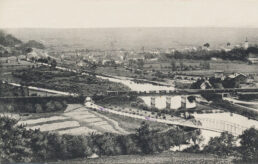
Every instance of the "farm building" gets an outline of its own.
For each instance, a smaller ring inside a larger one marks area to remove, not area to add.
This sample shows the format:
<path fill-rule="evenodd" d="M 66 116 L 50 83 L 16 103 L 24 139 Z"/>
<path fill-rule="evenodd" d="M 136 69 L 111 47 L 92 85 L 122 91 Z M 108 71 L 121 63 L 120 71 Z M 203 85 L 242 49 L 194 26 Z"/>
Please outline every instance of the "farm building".
<path fill-rule="evenodd" d="M 232 79 L 233 79 L 240 84 L 246 83 L 248 78 L 247 77 L 247 76 L 241 73 L 234 73 L 234 74 L 227 76 Z"/>

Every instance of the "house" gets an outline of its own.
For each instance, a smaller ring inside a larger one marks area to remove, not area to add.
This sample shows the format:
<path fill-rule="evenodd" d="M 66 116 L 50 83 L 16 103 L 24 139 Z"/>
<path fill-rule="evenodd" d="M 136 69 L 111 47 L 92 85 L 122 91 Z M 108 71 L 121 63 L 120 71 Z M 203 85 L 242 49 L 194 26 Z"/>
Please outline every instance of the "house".
<path fill-rule="evenodd" d="M 208 89 L 212 88 L 212 86 L 208 80 L 207 80 L 203 82 L 200 86 L 201 89 Z"/>
<path fill-rule="evenodd" d="M 32 48 L 32 51 L 28 53 L 26 54 L 28 55 L 26 55 L 28 59 L 34 58 L 35 59 L 46 58 L 50 57 L 49 56 L 46 51 L 34 48 Z"/>
<path fill-rule="evenodd" d="M 88 64 L 83 61 L 80 61 L 76 63 L 77 65 L 78 66 L 83 67 L 84 66 L 88 66 Z"/>
<path fill-rule="evenodd" d="M 248 77 L 245 75 L 241 73 L 235 73 L 233 74 L 228 76 L 229 78 L 234 79 L 237 83 L 242 84 L 247 82 Z"/>

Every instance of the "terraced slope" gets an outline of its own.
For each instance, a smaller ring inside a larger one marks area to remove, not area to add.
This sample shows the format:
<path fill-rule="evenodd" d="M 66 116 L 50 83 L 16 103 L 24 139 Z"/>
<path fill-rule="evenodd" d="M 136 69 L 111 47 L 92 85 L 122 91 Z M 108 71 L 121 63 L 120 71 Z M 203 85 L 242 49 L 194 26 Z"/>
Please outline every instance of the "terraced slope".
<path fill-rule="evenodd" d="M 106 132 L 120 134 L 128 134 L 128 132 L 119 126 L 119 125 L 116 121 L 96 112 L 90 110 L 79 104 L 70 104 L 67 108 L 64 113 L 58 115 L 41 118 L 31 119 L 32 118 L 22 119 L 19 122 L 19 124 L 26 124 L 27 129 L 39 129 L 42 131 L 49 131 L 56 132 L 60 134 L 83 135 L 89 135 L 93 133 L 104 133 Z"/>

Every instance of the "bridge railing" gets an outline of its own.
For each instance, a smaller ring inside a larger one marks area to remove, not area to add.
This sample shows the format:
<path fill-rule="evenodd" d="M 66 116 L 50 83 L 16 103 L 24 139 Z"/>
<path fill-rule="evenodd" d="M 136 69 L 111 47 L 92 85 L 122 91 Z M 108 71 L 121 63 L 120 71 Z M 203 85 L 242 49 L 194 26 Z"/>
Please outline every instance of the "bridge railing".
<path fill-rule="evenodd" d="M 208 128 L 221 131 L 222 132 L 228 132 L 232 134 L 239 135 L 241 135 L 244 130 L 248 129 L 249 128 L 238 124 L 233 123 L 221 120 L 214 119 L 208 118 L 197 118 L 199 119 L 195 119 L 201 122 L 201 125 L 198 125 L 206 128 Z"/>

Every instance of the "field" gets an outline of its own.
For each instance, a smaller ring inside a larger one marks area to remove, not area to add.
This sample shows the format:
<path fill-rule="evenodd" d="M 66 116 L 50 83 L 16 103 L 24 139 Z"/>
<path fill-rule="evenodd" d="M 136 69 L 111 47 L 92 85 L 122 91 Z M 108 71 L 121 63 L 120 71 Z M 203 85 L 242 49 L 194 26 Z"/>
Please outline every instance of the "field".
<path fill-rule="evenodd" d="M 108 90 L 129 90 L 129 88 L 121 84 L 111 82 L 107 80 L 100 79 L 90 75 L 80 75 L 72 72 L 62 71 L 55 69 L 47 67 L 40 67 L 32 70 L 30 69 L 20 70 L 14 71 L 13 76 L 18 79 L 19 79 L 20 82 L 24 82 L 28 85 L 38 87 L 57 90 L 59 91 L 70 92 L 80 94 L 82 94 L 86 96 L 92 96 L 98 93 L 105 92 Z"/>
<path fill-rule="evenodd" d="M 97 133 L 102 134 L 106 132 L 125 135 L 126 134 L 134 133 L 136 129 L 140 127 L 142 120 L 134 118 L 126 117 L 105 112 L 105 113 L 88 109 L 79 104 L 69 104 L 67 108 L 64 113 L 57 112 L 49 114 L 51 113 L 31 114 L 26 116 L 24 115 L 19 117 L 19 124 L 25 124 L 27 129 L 38 129 L 38 128 L 42 131 L 49 131 L 56 132 L 60 134 L 85 135 L 89 135 L 92 133 Z M 173 127 L 160 123 L 148 121 L 150 128 L 160 131 L 165 131 L 169 129 L 174 128 Z"/>
<path fill-rule="evenodd" d="M 7 80 L 7 79 L 12 81 L 16 81 L 18 79 L 15 79 L 12 75 L 12 73 L 13 71 L 27 68 L 31 68 L 34 64 L 23 60 L 21 60 L 18 62 L 15 60 L 11 60 L 10 63 L 6 63 L 6 59 L 8 58 L 5 57 L 1 57 L 0 60 L 0 80 Z"/>
<path fill-rule="evenodd" d="M 45 114 L 35 114 L 28 116 L 21 116 L 20 121 L 17 123 L 27 125 L 26 129 L 38 129 L 38 128 L 42 131 L 49 131 L 56 132 L 60 134 L 83 135 L 89 135 L 92 133 L 97 133 L 101 134 L 106 132 L 120 134 L 128 134 L 129 132 L 123 128 L 120 127 L 118 123 L 114 120 L 107 117 L 103 115 L 87 109 L 78 104 L 70 104 L 64 113 L 55 113 L 51 115 L 47 113 Z"/>
<path fill-rule="evenodd" d="M 183 71 L 183 73 L 191 75 L 205 75 L 209 76 L 214 75 L 214 71 L 218 70 L 222 70 L 223 71 L 226 73 L 233 73 L 237 72 L 246 73 L 258 73 L 258 65 L 256 64 L 254 64 L 250 65 L 245 62 L 239 61 L 231 61 L 221 60 L 219 61 L 209 61 L 210 65 L 210 69 L 208 70 L 203 70 L 187 71 Z M 187 65 L 195 65 L 201 62 L 201 60 L 183 60 L 183 62 Z"/>
<path fill-rule="evenodd" d="M 105 163 L 109 163 L 124 164 L 133 163 L 137 164 L 142 163 L 154 164 L 169 163 L 184 164 L 188 163 L 195 164 L 217 164 L 215 163 L 226 164 L 231 163 L 233 162 L 229 159 L 225 159 L 216 157 L 211 155 L 205 154 L 181 153 L 183 152 L 163 152 L 163 153 L 148 155 L 130 155 L 110 156 L 104 156 L 100 158 L 94 159 L 80 159 L 67 161 L 57 162 L 53 162 L 53 164 L 69 164 L 73 164 L 92 163 L 96 164 Z"/>
<path fill-rule="evenodd" d="M 108 117 L 118 122 L 119 126 L 125 129 L 130 132 L 135 132 L 135 129 L 138 128 L 143 120 L 137 119 L 135 118 L 122 116 L 106 112 L 103 112 L 103 113 L 104 114 Z M 149 124 L 151 129 L 153 129 L 157 130 L 162 131 L 172 128 L 171 126 L 161 123 L 148 121 L 147 123 Z M 101 114 L 102 112 L 98 111 Z"/>
<path fill-rule="evenodd" d="M 123 67 L 116 67 L 118 68 L 112 67 L 97 67 L 96 72 L 96 73 L 112 75 L 113 76 L 121 76 L 134 78 L 138 78 L 151 80 L 156 77 L 151 74 L 153 73 L 143 73 L 145 74 L 140 73 L 136 73 L 133 71 L 127 70 Z"/>

